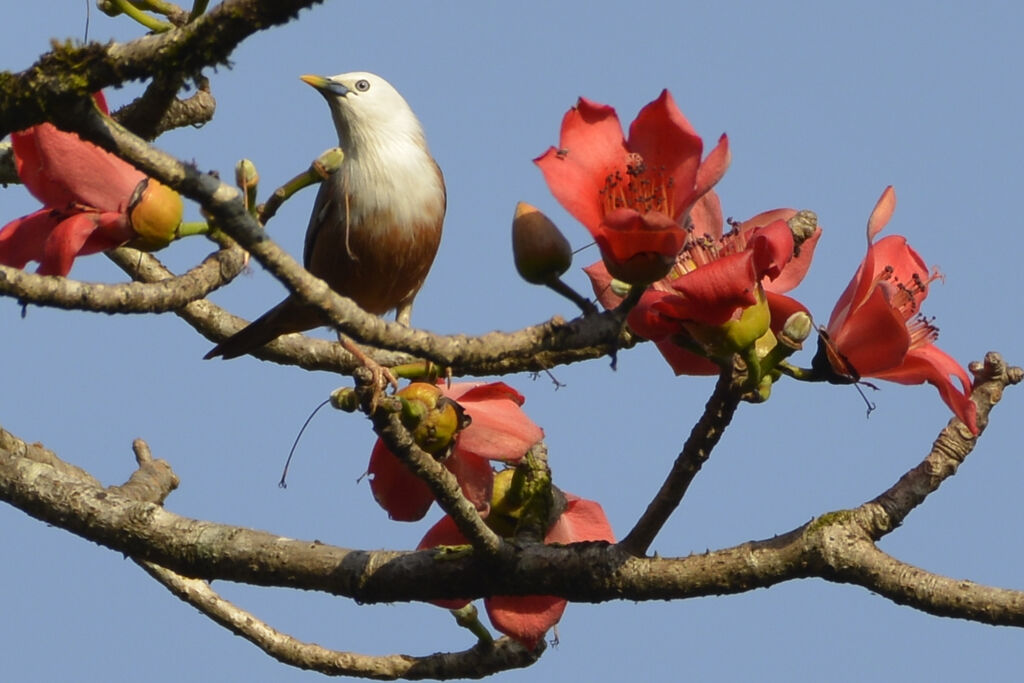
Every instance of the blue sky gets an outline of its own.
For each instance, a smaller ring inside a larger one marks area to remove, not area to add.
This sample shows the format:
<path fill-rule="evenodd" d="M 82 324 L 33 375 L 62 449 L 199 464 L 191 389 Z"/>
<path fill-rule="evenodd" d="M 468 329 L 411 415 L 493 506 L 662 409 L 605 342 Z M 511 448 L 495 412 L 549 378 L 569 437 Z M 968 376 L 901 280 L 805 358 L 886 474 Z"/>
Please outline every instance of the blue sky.
<path fill-rule="evenodd" d="M 941 328 L 940 346 L 964 364 L 992 349 L 1021 364 L 1019 201 L 1024 11 L 1012 3 L 612 3 L 603 1 L 553 3 L 325 3 L 285 28 L 255 35 L 234 54 L 232 67 L 209 73 L 219 109 L 213 123 L 161 137 L 160 147 L 229 178 L 237 158 L 254 159 L 268 192 L 335 142 L 327 106 L 298 76 L 370 69 L 391 81 L 417 111 L 448 183 L 449 208 L 441 250 L 414 311 L 413 324 L 440 332 L 508 330 L 574 312 L 570 303 L 518 279 L 511 262 L 509 224 L 516 201 L 526 200 L 549 212 L 577 248 L 587 233 L 559 208 L 531 160 L 556 141 L 561 117 L 580 95 L 615 106 L 625 122 L 665 87 L 708 143 L 727 131 L 734 162 L 718 188 L 726 215 L 741 218 L 779 206 L 814 209 L 825 228 L 810 274 L 795 293 L 823 322 L 865 253 L 864 222 L 883 187 L 894 184 L 900 202 L 885 234 L 900 233 L 946 276 L 924 307 Z M 322 412 L 300 442 L 287 491 L 275 486 L 291 441 L 308 412 L 345 380 L 250 360 L 202 361 L 211 344 L 172 316 L 111 317 L 31 308 L 23 320 L 16 302 L 0 298 L 3 359 L 0 424 L 26 440 L 38 440 L 108 483 L 121 483 L 132 470 L 131 439 L 144 437 L 183 479 L 166 504 L 175 513 L 352 547 L 412 547 L 438 514 L 416 525 L 391 524 L 373 502 L 362 475 L 373 440 L 368 424 L 359 416 Z M 899 607 L 862 589 L 810 579 L 738 596 L 672 603 L 571 605 L 559 627 L 560 644 L 530 670 L 503 674 L 501 680 L 618 679 L 638 672 L 651 679 L 961 680 L 1014 678 L 1024 662 L 1019 631 L 933 617 Z M 816 515 L 872 499 L 922 458 L 949 415 L 933 388 L 883 385 L 869 420 L 854 389 L 780 382 L 766 405 L 745 405 L 652 550 L 681 556 L 786 532 Z M 11 680 L 312 680 L 315 674 L 288 669 L 200 616 L 119 555 L 1 507 L 4 670 Z M 603 359 L 556 370 L 564 389 L 525 375 L 506 378 L 527 396 L 526 411 L 545 429 L 556 482 L 564 489 L 601 502 L 619 535 L 626 532 L 657 488 L 712 388 L 707 379 L 675 378 L 652 347 L 621 355 L 617 373 Z M 928 571 L 1021 589 L 1024 466 L 1013 425 L 1021 416 L 1020 390 L 1010 390 L 969 462 L 880 546 Z M 377 653 L 459 650 L 472 644 L 444 610 L 422 605 L 358 607 L 334 597 L 222 584 L 214 586 L 281 630 L 335 648 Z M 56 38 L 83 37 L 86 2 L 62 2 L 43 16 L 9 17 L 0 28 L 0 68 L 21 71 Z M 253 318 L 281 298 L 283 288 L 256 267 L 213 299 L 237 314 Z M 300 253 L 312 191 L 288 203 L 268 228 L 292 253 Z M 186 269 L 211 249 L 201 237 L 172 246 L 160 255 L 172 268 Z M 128 40 L 142 30 L 92 11 L 90 38 Z M 76 263 L 75 278 L 118 281 L 121 272 L 100 256 Z M 3 220 L 29 212 L 37 205 L 21 187 L 0 190 Z M 115 106 L 136 95 L 138 85 L 107 94 Z M 577 256 L 579 267 L 598 258 L 592 248 Z M 569 280 L 586 289 L 578 269 Z"/>

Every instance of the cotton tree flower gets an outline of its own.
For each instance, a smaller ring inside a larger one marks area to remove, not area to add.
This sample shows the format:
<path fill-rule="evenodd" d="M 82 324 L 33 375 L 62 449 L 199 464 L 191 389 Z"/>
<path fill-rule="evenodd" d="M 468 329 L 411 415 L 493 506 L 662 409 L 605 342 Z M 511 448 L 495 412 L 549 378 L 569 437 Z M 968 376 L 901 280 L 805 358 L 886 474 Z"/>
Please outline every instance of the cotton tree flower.
<path fill-rule="evenodd" d="M 439 387 L 442 395 L 457 402 L 470 418 L 470 424 L 456 434 L 453 450 L 444 460 L 444 464 L 456 476 L 466 497 L 480 509 L 486 511 L 490 501 L 493 481 L 492 461 L 517 463 L 535 443 L 543 439 L 543 430 L 520 409 L 526 398 L 503 382 L 487 383 L 458 383 Z M 378 439 L 372 451 L 368 468 L 371 490 L 376 500 L 389 514 L 391 518 L 400 521 L 421 520 L 435 499 L 426 484 L 416 476 Z"/>
<path fill-rule="evenodd" d="M 871 214 L 867 227 L 868 248 L 864 260 L 835 306 L 821 339 L 813 367 L 833 382 L 852 382 L 866 376 L 906 384 L 929 383 L 936 387 L 944 401 L 973 434 L 978 434 L 975 405 L 970 397 L 971 383 L 964 368 L 934 344 L 939 332 L 931 320 L 922 316 L 920 310 L 932 282 L 940 277 L 939 272 L 931 270 L 903 236 L 891 235 L 875 241 L 876 237 L 892 217 L 896 200 L 893 188 L 889 186 L 884 191 Z"/>
<path fill-rule="evenodd" d="M 568 603 L 565 599 L 553 596 L 493 596 L 484 599 L 485 610 L 495 628 L 518 641 L 529 649 L 535 648 L 546 632 L 559 621 Z M 564 544 L 587 541 L 615 542 L 614 534 L 602 508 L 599 503 L 563 493 L 568 504 L 548 530 L 543 540 L 547 544 Z M 445 545 L 459 545 L 467 542 L 449 516 L 445 516 L 428 531 L 417 547 L 422 549 Z M 434 602 L 440 606 L 457 609 L 469 604 L 469 600 L 453 599 Z"/>
<path fill-rule="evenodd" d="M 798 249 L 794 240 L 794 232 L 787 222 L 798 213 L 792 209 L 778 209 L 762 213 L 735 225 L 726 233 L 719 199 L 715 191 L 708 191 L 692 209 L 688 224 L 688 237 L 668 274 L 649 287 L 628 317 L 630 327 L 642 337 L 654 341 L 676 374 L 717 374 L 720 369 L 709 357 L 733 353 L 754 341 L 769 329 L 779 331 L 792 313 L 805 310 L 800 303 L 783 294 L 798 285 L 806 273 L 821 232 L 820 226 L 801 236 Z M 602 261 L 584 269 L 590 278 L 596 295 L 606 308 L 615 308 L 623 299 Z"/>
<path fill-rule="evenodd" d="M 100 252 L 129 243 L 144 249 L 157 249 L 170 243 L 182 218 L 183 202 L 177 193 L 147 176 L 123 160 L 69 132 L 61 131 L 51 124 L 43 123 L 11 135 L 18 175 L 29 191 L 45 205 L 42 209 L 9 222 L 0 229 L 0 263 L 22 269 L 30 261 L 39 262 L 38 273 L 46 275 L 67 275 L 76 256 Z M 106 114 L 108 108 L 101 92 L 94 95 L 97 107 Z"/>
<path fill-rule="evenodd" d="M 553 147 L 535 160 L 557 200 L 586 227 L 597 243 L 609 272 L 618 279 L 631 284 L 648 284 L 666 275 L 687 237 L 683 227 L 691 206 L 720 180 L 729 164 L 728 140 L 724 134 L 715 148 L 702 162 L 703 142 L 675 104 L 667 89 L 654 101 L 645 106 L 631 124 L 627 140 L 614 108 L 582 98 L 563 118 L 559 147 Z"/>

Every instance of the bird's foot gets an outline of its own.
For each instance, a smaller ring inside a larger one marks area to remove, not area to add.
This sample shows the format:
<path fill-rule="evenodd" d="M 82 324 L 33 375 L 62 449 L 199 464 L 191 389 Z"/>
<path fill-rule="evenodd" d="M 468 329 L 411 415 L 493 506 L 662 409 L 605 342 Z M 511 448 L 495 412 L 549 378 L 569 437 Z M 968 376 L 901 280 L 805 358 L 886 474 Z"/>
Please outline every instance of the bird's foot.
<path fill-rule="evenodd" d="M 370 357 L 350 339 L 341 335 L 338 340 L 346 350 L 353 355 L 360 364 L 372 373 L 372 379 L 371 383 L 372 391 L 369 408 L 371 413 L 375 410 L 381 397 L 385 392 L 389 383 L 396 392 L 399 386 L 397 379 L 390 369 L 381 365 Z"/>

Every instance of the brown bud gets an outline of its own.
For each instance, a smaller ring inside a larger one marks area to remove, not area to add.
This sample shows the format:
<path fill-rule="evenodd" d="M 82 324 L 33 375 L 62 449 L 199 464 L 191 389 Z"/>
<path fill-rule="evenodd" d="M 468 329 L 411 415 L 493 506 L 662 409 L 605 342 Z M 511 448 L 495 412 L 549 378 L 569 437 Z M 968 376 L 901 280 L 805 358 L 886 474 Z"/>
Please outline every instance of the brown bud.
<path fill-rule="evenodd" d="M 525 281 L 535 284 L 546 284 L 555 280 L 570 268 L 572 260 L 572 252 L 570 244 L 550 219 L 536 208 L 524 202 L 518 202 L 516 209 L 512 229 L 512 242 L 514 259 L 517 270 Z"/>

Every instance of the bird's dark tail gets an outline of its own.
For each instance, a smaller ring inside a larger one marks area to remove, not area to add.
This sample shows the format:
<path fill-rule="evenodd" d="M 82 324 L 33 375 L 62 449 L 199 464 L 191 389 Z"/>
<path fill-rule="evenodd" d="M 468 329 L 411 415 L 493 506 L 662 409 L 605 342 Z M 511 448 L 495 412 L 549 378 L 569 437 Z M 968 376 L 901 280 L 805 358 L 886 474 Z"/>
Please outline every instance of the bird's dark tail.
<path fill-rule="evenodd" d="M 312 329 L 325 324 L 320 314 L 315 308 L 300 304 L 289 298 L 285 300 L 233 335 L 218 344 L 205 355 L 203 359 L 210 359 L 219 356 L 229 359 L 244 355 L 261 347 L 284 334 Z"/>

